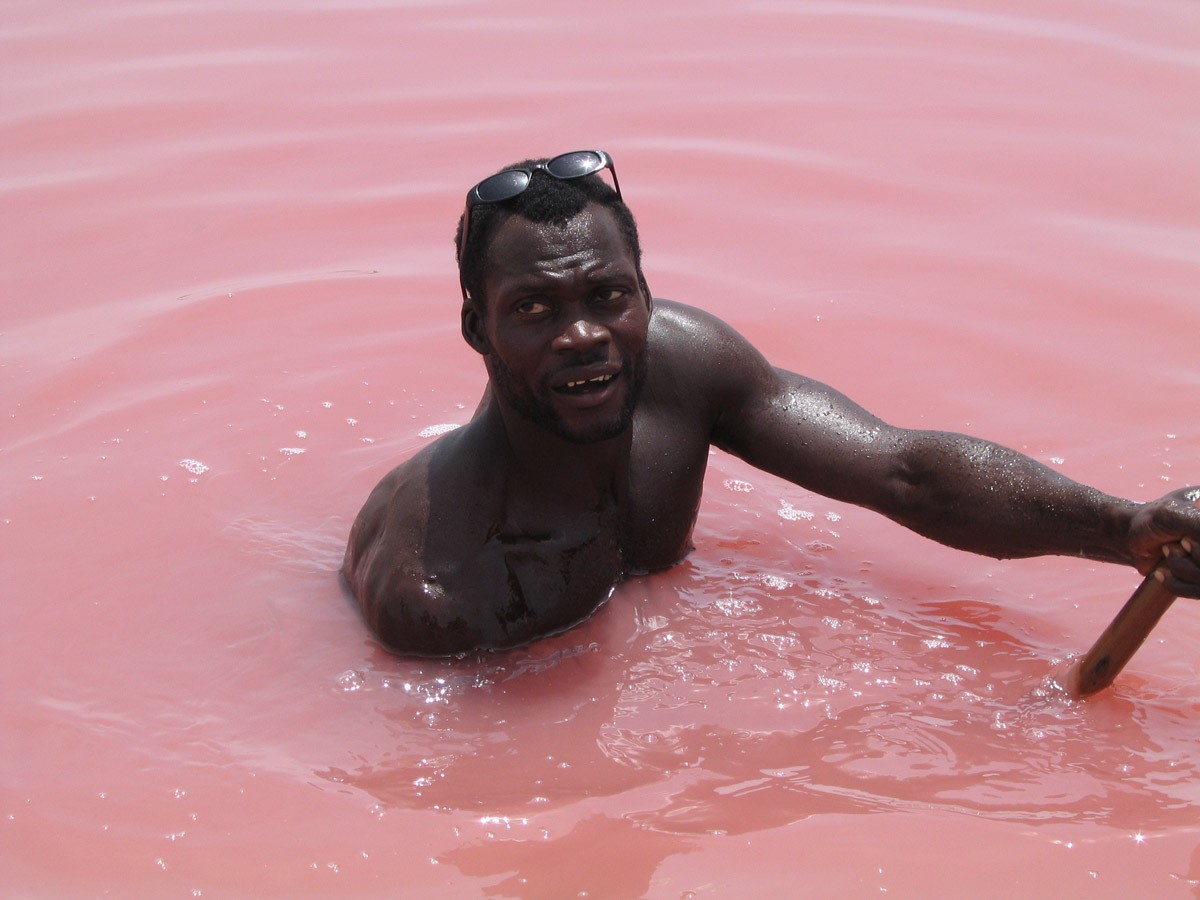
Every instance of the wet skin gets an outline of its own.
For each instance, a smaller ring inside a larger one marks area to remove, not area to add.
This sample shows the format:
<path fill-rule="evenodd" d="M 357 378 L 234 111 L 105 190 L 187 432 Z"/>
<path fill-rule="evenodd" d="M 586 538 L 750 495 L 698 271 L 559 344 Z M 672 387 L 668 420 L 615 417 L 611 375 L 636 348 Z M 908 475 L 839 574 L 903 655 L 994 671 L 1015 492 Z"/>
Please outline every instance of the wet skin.
<path fill-rule="evenodd" d="M 624 576 L 669 567 L 687 555 L 710 446 L 717 446 L 814 492 L 873 509 L 945 545 L 1001 558 L 1059 553 L 1130 564 L 1147 573 L 1169 552 L 1167 586 L 1182 596 L 1200 596 L 1200 510 L 1188 488 L 1146 505 L 1108 496 L 1001 446 L 962 435 L 893 428 L 825 385 L 774 367 L 728 325 L 694 308 L 652 298 L 610 212 L 592 204 L 562 227 L 511 217 L 499 228 L 489 250 L 484 311 L 467 302 L 462 311 L 463 338 L 484 358 L 490 383 L 471 423 L 444 436 L 387 475 L 368 499 L 352 529 L 343 571 L 375 635 L 396 652 L 437 655 L 511 646 L 569 627 L 590 615 Z"/>

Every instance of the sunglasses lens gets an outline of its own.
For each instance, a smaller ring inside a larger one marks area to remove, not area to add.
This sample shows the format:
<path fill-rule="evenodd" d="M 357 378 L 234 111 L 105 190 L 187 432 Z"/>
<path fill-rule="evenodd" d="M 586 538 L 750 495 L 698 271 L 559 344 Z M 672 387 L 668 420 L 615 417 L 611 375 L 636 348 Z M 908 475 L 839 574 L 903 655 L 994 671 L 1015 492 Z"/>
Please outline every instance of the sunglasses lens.
<path fill-rule="evenodd" d="M 594 151 L 576 151 L 555 157 L 547 162 L 546 169 L 551 175 L 561 179 L 568 179 L 588 175 L 602 170 L 606 164 L 602 156 Z"/>
<path fill-rule="evenodd" d="M 475 188 L 474 192 L 477 202 L 492 203 L 503 201 L 516 196 L 523 192 L 530 182 L 530 173 L 523 170 L 508 170 L 489 177 L 483 181 Z"/>

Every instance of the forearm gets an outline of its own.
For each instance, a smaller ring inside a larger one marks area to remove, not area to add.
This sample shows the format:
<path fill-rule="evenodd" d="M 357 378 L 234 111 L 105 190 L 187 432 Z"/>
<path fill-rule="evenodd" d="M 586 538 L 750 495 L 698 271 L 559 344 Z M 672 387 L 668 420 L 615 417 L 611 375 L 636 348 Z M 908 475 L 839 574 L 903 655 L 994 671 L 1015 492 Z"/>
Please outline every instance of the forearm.
<path fill-rule="evenodd" d="M 1129 531 L 1137 503 L 1110 496 L 1074 481 L 1020 453 L 980 439 L 945 432 L 900 431 L 895 434 L 895 464 L 880 502 L 871 504 L 881 512 L 917 532 L 950 546 L 999 558 L 1057 554 L 1128 564 L 1135 562 L 1129 547 Z"/>

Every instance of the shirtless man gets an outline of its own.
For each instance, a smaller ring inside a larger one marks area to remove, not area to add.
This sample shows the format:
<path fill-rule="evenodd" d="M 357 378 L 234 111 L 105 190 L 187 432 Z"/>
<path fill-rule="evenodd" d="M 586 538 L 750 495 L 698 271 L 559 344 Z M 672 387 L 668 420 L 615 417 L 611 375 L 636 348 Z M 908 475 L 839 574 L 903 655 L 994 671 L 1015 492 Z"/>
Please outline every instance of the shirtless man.
<path fill-rule="evenodd" d="M 999 558 L 1059 554 L 1127 564 L 1146 574 L 1159 564 L 1167 587 L 1180 596 L 1200 597 L 1200 491 L 1185 488 L 1146 505 L 1108 496 L 1004 447 L 968 436 L 891 427 L 826 385 L 772 366 L 730 326 L 695 308 L 652 298 L 641 270 L 638 235 L 607 153 L 584 151 L 517 164 L 483 181 L 471 190 L 458 232 L 462 336 L 483 358 L 490 381 L 473 419 L 391 471 L 371 494 L 352 529 L 343 570 L 371 628 L 384 644 L 398 652 L 433 656 L 517 645 L 570 627 L 591 615 L 625 576 L 671 567 L 689 552 L 710 444 L 813 492 L 875 510 L 940 543 Z"/>

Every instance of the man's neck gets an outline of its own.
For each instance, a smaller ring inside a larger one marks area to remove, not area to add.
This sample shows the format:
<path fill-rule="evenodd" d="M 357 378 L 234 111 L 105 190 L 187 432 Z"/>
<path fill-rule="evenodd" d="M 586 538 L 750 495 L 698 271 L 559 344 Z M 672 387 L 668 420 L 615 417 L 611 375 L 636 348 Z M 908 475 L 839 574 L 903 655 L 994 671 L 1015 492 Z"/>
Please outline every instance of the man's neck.
<path fill-rule="evenodd" d="M 543 499 L 554 509 L 591 509 L 620 493 L 619 484 L 625 478 L 630 452 L 632 428 L 613 439 L 583 443 L 570 442 L 534 423 L 494 400 L 486 414 L 503 443 L 509 492 L 515 491 L 527 498 Z"/>

